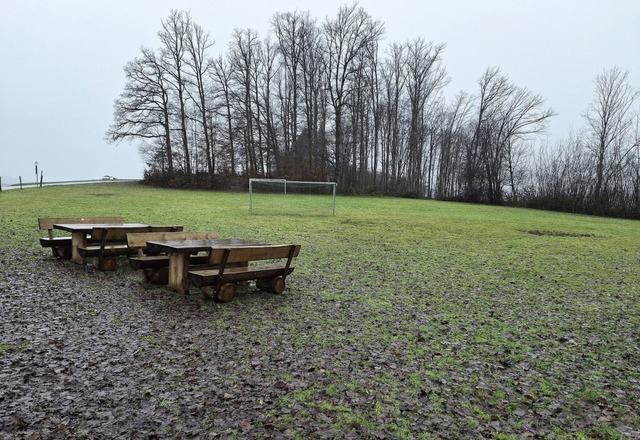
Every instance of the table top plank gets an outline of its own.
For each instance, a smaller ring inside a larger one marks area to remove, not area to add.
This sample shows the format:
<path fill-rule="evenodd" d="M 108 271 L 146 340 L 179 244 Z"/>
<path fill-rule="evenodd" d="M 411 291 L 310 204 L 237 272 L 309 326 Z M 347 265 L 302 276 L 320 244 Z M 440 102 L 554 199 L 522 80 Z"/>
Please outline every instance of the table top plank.
<path fill-rule="evenodd" d="M 53 225 L 54 230 L 55 229 L 71 232 L 85 232 L 89 233 L 95 228 L 123 229 L 124 228 L 146 228 L 150 225 L 139 223 L 97 223 L 57 223 Z"/>
<path fill-rule="evenodd" d="M 190 253 L 202 251 L 207 251 L 214 247 L 265 245 L 268 243 L 252 240 L 237 238 L 230 238 L 226 239 L 192 240 L 187 240 L 147 241 L 148 250 L 175 253 Z"/>

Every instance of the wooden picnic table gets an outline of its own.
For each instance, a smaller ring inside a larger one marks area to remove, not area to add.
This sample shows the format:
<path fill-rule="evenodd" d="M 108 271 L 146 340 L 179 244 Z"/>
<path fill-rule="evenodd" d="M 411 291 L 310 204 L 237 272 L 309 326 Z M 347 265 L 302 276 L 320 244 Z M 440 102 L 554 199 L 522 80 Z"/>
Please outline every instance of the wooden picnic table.
<path fill-rule="evenodd" d="M 65 231 L 72 233 L 72 253 L 71 260 L 78 264 L 85 264 L 85 258 L 82 257 L 78 251 L 78 248 L 87 246 L 87 234 L 90 234 L 93 230 L 93 228 L 106 228 L 113 229 L 118 228 L 137 229 L 144 230 L 149 228 L 149 224 L 133 223 L 62 223 L 58 224 L 54 224 L 52 228 Z"/>
<path fill-rule="evenodd" d="M 209 252 L 215 248 L 242 247 L 242 246 L 263 245 L 268 244 L 261 242 L 238 238 L 230 238 L 228 239 L 192 240 L 147 241 L 147 247 L 150 252 L 166 252 L 169 256 L 169 271 L 167 288 L 180 293 L 189 293 L 189 280 L 188 275 L 190 255 L 205 251 Z"/>

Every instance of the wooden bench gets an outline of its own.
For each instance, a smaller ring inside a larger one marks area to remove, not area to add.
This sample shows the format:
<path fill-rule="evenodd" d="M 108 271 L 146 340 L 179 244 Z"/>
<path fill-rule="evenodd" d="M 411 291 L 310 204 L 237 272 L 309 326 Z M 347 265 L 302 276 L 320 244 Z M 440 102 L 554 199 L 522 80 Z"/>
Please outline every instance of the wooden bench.
<path fill-rule="evenodd" d="M 147 283 L 166 285 L 168 281 L 169 256 L 166 254 L 149 254 L 147 247 L 147 242 L 152 241 L 187 240 L 213 240 L 219 238 L 219 234 L 215 231 L 205 232 L 181 232 L 149 232 L 127 233 L 127 246 L 131 249 L 136 251 L 135 254 L 129 257 L 129 262 L 134 269 L 142 269 Z M 189 259 L 190 265 L 203 265 L 208 263 L 209 255 L 191 255 Z"/>
<path fill-rule="evenodd" d="M 100 223 L 109 223 L 120 224 L 124 223 L 124 217 L 67 217 L 63 218 L 38 218 L 38 222 L 39 230 L 48 230 L 48 236 L 40 238 L 40 243 L 42 247 L 48 248 L 52 249 L 53 256 L 60 258 L 67 259 L 71 258 L 72 239 L 71 236 L 55 236 L 53 230 L 53 225 L 63 223 L 75 223 L 79 224 Z"/>
<path fill-rule="evenodd" d="M 149 232 L 163 232 L 180 231 L 183 226 L 149 226 L 145 228 L 123 228 L 93 227 L 90 240 L 94 242 L 78 248 L 78 253 L 84 258 L 95 257 L 94 265 L 102 270 L 113 270 L 116 266 L 116 257 L 122 255 L 129 255 L 138 251 L 127 246 L 127 234 L 135 233 L 140 231 Z"/>
<path fill-rule="evenodd" d="M 222 302 L 228 302 L 233 299 L 235 292 L 234 283 L 256 280 L 256 288 L 280 294 L 284 291 L 286 278 L 294 269 L 291 265 L 293 259 L 299 255 L 300 245 L 263 245 L 226 248 L 212 248 L 208 263 L 217 268 L 209 268 L 190 270 L 188 272 L 189 282 L 202 289 L 203 294 Z M 276 262 L 271 261 L 267 264 L 237 266 L 249 262 L 263 262 L 267 260 L 281 260 Z"/>

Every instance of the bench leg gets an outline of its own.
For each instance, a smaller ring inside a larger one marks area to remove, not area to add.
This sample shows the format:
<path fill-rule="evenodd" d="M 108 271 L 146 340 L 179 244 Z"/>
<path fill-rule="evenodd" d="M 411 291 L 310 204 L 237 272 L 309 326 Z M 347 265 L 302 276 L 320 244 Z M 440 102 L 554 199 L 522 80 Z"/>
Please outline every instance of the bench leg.
<path fill-rule="evenodd" d="M 173 253 L 169 253 L 169 270 L 167 287 L 171 290 L 181 293 L 188 294 L 189 292 L 189 281 L 188 276 L 189 258 L 189 254 Z"/>
<path fill-rule="evenodd" d="M 86 232 L 73 232 L 72 235 L 72 256 L 71 258 L 75 263 L 85 265 L 85 259 L 78 253 L 78 248 L 86 246 Z"/>
<path fill-rule="evenodd" d="M 256 288 L 262 290 L 280 294 L 285 290 L 285 279 L 281 276 L 276 277 L 264 279 L 256 279 Z"/>

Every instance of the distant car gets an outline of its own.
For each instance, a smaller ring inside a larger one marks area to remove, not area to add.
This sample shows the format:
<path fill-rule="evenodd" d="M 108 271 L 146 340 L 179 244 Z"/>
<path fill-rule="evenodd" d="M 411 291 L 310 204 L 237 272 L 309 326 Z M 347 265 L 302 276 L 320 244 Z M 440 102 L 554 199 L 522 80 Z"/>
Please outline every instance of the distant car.
<path fill-rule="evenodd" d="M 114 177 L 109 175 L 105 175 L 100 179 L 105 180 L 118 180 Z"/>

